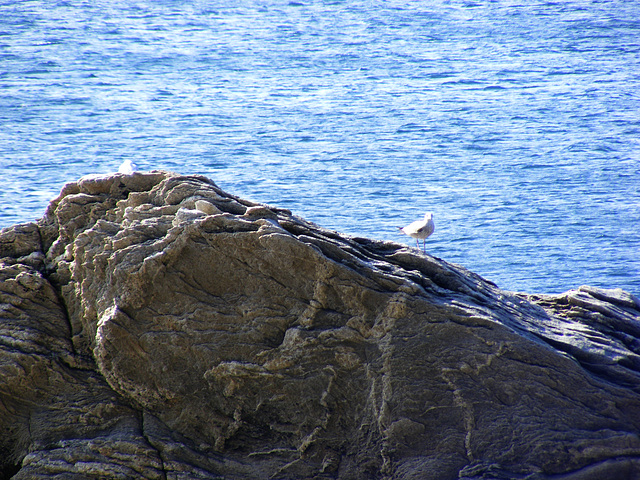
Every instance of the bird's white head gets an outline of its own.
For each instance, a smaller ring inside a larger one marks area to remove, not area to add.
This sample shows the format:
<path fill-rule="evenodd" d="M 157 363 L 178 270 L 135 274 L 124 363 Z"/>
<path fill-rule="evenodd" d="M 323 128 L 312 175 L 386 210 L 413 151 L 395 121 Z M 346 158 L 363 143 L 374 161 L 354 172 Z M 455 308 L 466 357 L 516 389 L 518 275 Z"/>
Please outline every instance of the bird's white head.
<path fill-rule="evenodd" d="M 425 215 L 425 220 L 433 219 L 434 218 L 434 214 L 431 212 L 427 212 Z"/>

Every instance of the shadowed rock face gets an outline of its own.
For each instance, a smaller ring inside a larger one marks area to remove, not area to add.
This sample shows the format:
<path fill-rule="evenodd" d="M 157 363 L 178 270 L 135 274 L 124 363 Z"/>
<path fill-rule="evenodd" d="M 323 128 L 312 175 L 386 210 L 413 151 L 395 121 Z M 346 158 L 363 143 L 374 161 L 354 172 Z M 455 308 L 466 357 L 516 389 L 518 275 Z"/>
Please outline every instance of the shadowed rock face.
<path fill-rule="evenodd" d="M 399 244 L 347 237 L 312 224 L 282 209 L 252 203 L 225 193 L 204 177 L 155 172 L 84 178 L 65 187 L 40 221 L 0 231 L 0 478 L 291 479 L 310 478 L 369 479 L 640 479 L 640 303 L 624 291 L 583 287 L 554 297 L 506 292 L 469 271 Z"/>

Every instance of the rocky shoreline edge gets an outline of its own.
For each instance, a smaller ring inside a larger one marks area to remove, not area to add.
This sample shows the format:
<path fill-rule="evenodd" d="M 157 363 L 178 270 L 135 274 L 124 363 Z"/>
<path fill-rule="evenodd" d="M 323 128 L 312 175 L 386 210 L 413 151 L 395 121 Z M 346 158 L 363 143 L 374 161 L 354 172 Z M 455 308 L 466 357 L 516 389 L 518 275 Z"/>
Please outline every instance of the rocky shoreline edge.
<path fill-rule="evenodd" d="M 33 479 L 139 478 L 144 479 L 564 479 L 640 479 L 640 302 L 628 292 L 583 286 L 556 296 L 507 292 L 468 270 L 397 243 L 350 237 L 317 226 L 283 209 L 244 200 L 221 190 L 207 177 L 157 171 L 85 177 L 65 186 L 40 220 L 0 230 L 0 478 Z"/>

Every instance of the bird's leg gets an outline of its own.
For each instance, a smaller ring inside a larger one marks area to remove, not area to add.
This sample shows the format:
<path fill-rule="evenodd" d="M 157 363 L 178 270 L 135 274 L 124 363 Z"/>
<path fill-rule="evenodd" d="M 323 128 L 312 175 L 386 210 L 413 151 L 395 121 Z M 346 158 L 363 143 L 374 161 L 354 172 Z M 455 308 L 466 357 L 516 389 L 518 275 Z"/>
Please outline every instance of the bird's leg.
<path fill-rule="evenodd" d="M 423 242 L 423 253 L 426 253 L 426 239 L 424 239 Z"/>
<path fill-rule="evenodd" d="M 417 248 L 419 249 L 419 239 L 416 239 Z"/>

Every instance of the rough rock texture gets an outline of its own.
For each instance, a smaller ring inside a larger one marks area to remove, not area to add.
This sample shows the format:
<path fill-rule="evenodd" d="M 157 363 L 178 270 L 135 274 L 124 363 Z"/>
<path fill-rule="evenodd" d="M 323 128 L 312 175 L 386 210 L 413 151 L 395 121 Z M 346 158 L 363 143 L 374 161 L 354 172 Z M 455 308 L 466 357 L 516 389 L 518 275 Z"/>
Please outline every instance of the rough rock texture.
<path fill-rule="evenodd" d="M 0 478 L 35 479 L 143 478 L 148 479 L 564 479 L 640 479 L 640 302 L 626 292 L 582 287 L 555 297 L 506 292 L 469 271 L 399 244 L 346 237 L 295 217 L 289 211 L 245 201 L 223 192 L 205 177 L 155 172 L 84 178 L 65 187 L 40 221 L 0 231 Z"/>

